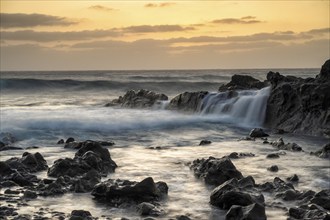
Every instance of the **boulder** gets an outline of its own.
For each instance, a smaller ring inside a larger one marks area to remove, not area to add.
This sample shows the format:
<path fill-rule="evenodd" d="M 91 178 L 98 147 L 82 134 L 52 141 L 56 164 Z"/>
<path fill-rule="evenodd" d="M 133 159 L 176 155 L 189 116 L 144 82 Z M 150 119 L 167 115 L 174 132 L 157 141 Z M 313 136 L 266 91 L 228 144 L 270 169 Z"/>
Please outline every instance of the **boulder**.
<path fill-rule="evenodd" d="M 267 219 L 265 211 L 265 207 L 257 203 L 255 203 L 247 206 L 243 206 L 233 205 L 226 214 L 226 220 L 235 220 L 233 219 L 242 220 L 247 220 L 251 219 L 256 220 L 265 220 Z"/>
<path fill-rule="evenodd" d="M 259 128 L 255 128 L 251 130 L 249 136 L 253 138 L 268 137 L 269 135 L 264 132 L 263 129 Z"/>
<path fill-rule="evenodd" d="M 321 158 L 330 159 L 330 143 L 327 144 L 322 147 L 323 148 L 315 152 L 311 152 L 312 155 L 315 155 Z"/>
<path fill-rule="evenodd" d="M 194 172 L 195 176 L 204 180 L 206 184 L 215 185 L 219 185 L 233 178 L 239 179 L 243 178 L 243 176 L 240 171 L 239 172 L 229 158 L 225 157 L 226 158 L 218 158 L 210 157 L 207 159 L 200 159 L 194 160 L 190 167 Z"/>
<path fill-rule="evenodd" d="M 93 189 L 92 194 L 96 199 L 101 201 L 105 201 L 110 204 L 116 206 L 133 202 L 139 203 L 144 202 L 149 202 L 156 201 L 162 198 L 167 195 L 168 191 L 167 184 L 163 182 L 159 182 L 155 183 L 151 176 L 139 182 L 132 181 L 126 180 L 116 180 L 110 179 L 101 183 L 97 184 Z"/>
<path fill-rule="evenodd" d="M 108 149 L 102 147 L 99 143 L 91 141 L 87 141 L 82 144 L 81 148 L 77 151 L 73 159 L 69 158 L 59 159 L 54 162 L 53 166 L 48 169 L 48 175 L 53 177 L 57 177 L 67 175 L 71 177 L 81 176 L 91 170 L 94 170 L 100 173 L 100 175 L 106 176 L 109 172 L 110 173 L 114 172 L 116 167 L 117 167 L 116 163 L 112 160 Z"/>
<path fill-rule="evenodd" d="M 114 100 L 107 104 L 105 105 L 108 106 L 118 106 L 132 108 L 147 108 L 151 107 L 156 103 L 160 101 L 164 101 L 168 100 L 168 97 L 164 94 L 157 93 L 150 91 L 142 89 L 138 91 L 132 90 L 127 91 L 125 95 L 124 96 L 120 96 L 119 98 Z"/>
<path fill-rule="evenodd" d="M 282 129 L 286 131 L 291 132 L 313 135 L 330 136 L 330 85 L 328 69 L 329 69 L 329 59 L 323 66 L 319 75 L 314 79 L 310 78 L 304 79 L 282 75 L 278 73 L 270 72 L 267 75 L 267 80 L 271 83 L 272 89 L 267 103 L 266 120 L 267 126 L 274 129 Z"/>
<path fill-rule="evenodd" d="M 277 165 L 273 165 L 270 167 L 266 169 L 270 171 L 273 172 L 278 172 L 279 169 Z"/>
<path fill-rule="evenodd" d="M 185 92 L 181 94 L 178 95 L 172 99 L 167 107 L 168 109 L 175 110 L 191 112 L 195 112 L 199 110 L 201 107 L 203 98 L 208 94 L 210 94 L 206 91 L 203 91 L 199 92 Z"/>
<path fill-rule="evenodd" d="M 81 210 L 73 210 L 71 213 L 69 220 L 92 220 L 93 218 L 90 212 L 89 211 Z"/>
<path fill-rule="evenodd" d="M 206 145 L 208 145 L 212 143 L 211 141 L 207 140 L 202 140 L 199 144 L 199 146 Z"/>
<path fill-rule="evenodd" d="M 247 206 L 256 203 L 261 204 L 259 205 L 264 206 L 264 199 L 263 195 L 256 191 L 252 192 L 254 190 L 251 190 L 251 186 L 249 186 L 249 190 L 246 190 L 246 187 L 242 186 L 239 185 L 239 181 L 237 179 L 233 178 L 233 179 L 227 181 L 222 184 L 214 189 L 211 194 L 210 199 L 210 203 L 213 205 L 218 207 L 222 209 L 229 209 L 234 205 L 243 206 Z"/>
<path fill-rule="evenodd" d="M 219 92 L 224 92 L 230 90 L 243 90 L 256 89 L 260 89 L 266 86 L 266 82 L 262 82 L 248 75 L 235 75 L 237 74 L 233 75 L 230 82 L 225 85 L 220 86 L 219 88 Z"/>
<path fill-rule="evenodd" d="M 56 143 L 59 144 L 64 144 L 65 143 L 63 139 L 61 139 Z"/>

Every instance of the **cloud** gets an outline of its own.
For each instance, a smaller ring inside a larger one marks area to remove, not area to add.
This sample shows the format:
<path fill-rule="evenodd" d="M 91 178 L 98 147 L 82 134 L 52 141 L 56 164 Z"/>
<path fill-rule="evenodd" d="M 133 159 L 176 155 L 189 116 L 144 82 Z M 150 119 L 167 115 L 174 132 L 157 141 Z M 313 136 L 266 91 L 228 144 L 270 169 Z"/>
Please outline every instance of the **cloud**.
<path fill-rule="evenodd" d="M 227 18 L 219 19 L 211 21 L 211 23 L 220 24 L 253 24 L 260 23 L 263 21 L 257 20 L 256 21 L 256 17 L 250 16 L 244 16 L 246 17 L 238 18 Z"/>
<path fill-rule="evenodd" d="M 100 5 L 92 5 L 94 6 L 90 6 L 89 9 L 97 10 L 102 11 L 111 11 L 115 10 L 115 9 L 108 7 Z"/>
<path fill-rule="evenodd" d="M 44 32 L 30 30 L 12 31 L 1 31 L 1 37 L 3 40 L 22 41 L 44 42 L 59 41 L 75 41 L 95 39 L 97 38 L 114 37 L 121 36 L 121 33 L 119 33 L 110 29 L 111 30 L 91 30 L 79 31 L 57 32 L 58 31 L 53 32 L 49 32 L 43 31 Z"/>
<path fill-rule="evenodd" d="M 67 26 L 75 24 L 79 23 L 78 22 L 70 20 L 70 19 L 63 17 L 41 14 L 28 14 L 18 13 L 14 14 L 6 13 L 1 13 L 0 16 L 0 20 L 1 28 L 23 28 L 41 26 Z"/>
<path fill-rule="evenodd" d="M 330 32 L 330 28 L 329 27 L 327 28 L 313 29 L 306 32 L 304 33 L 311 34 L 328 34 L 329 36 Z"/>
<path fill-rule="evenodd" d="M 221 68 L 265 68 L 268 70 L 273 67 L 291 68 L 302 67 L 320 67 L 329 56 L 329 51 L 330 47 L 328 39 L 307 41 L 303 43 L 291 43 L 287 45 L 276 43 L 267 42 L 237 43 L 232 44 L 196 46 L 190 48 L 174 47 L 170 47 L 169 43 L 159 40 L 147 39 L 133 42 L 111 41 L 100 41 L 90 42 L 89 45 L 76 45 L 68 50 L 57 49 L 44 47 L 32 44 L 27 45 L 3 46 L 0 52 L 1 70 L 84 70 L 101 69 L 105 70 L 114 69 L 180 69 L 187 68 L 191 69 L 204 68 L 212 69 Z"/>
<path fill-rule="evenodd" d="M 132 26 L 121 28 L 121 30 L 127 33 L 145 33 L 164 32 L 169 32 L 184 31 L 188 31 L 195 30 L 195 28 L 193 27 L 185 27 L 178 25 L 140 25 L 138 26 Z"/>
<path fill-rule="evenodd" d="M 165 2 L 163 3 L 156 4 L 154 3 L 150 3 L 143 5 L 148 8 L 165 7 L 169 7 L 167 6 L 175 5 L 175 3 L 171 2 Z"/>

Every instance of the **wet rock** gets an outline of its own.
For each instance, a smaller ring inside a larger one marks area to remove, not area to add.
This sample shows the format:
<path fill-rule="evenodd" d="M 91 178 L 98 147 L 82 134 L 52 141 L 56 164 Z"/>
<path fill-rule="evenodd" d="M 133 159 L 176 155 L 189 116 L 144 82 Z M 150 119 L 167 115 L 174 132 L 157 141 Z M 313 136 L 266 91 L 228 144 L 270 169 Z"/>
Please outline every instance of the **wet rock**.
<path fill-rule="evenodd" d="M 224 92 L 230 90 L 243 90 L 256 89 L 260 89 L 266 86 L 266 84 L 248 75 L 235 75 L 237 74 L 233 75 L 230 82 L 225 85 L 220 86 L 219 90 L 220 92 Z"/>
<path fill-rule="evenodd" d="M 147 202 L 142 202 L 137 206 L 137 210 L 140 215 L 145 216 L 143 215 L 157 216 L 164 215 L 164 211 L 152 204 Z"/>
<path fill-rule="evenodd" d="M 313 204 L 306 207 L 293 207 L 289 209 L 289 216 L 293 218 L 289 218 L 290 220 L 299 219 L 304 219 L 323 220 L 328 220 L 330 217 L 326 210 L 319 206 L 314 204 Z"/>
<path fill-rule="evenodd" d="M 149 202 L 158 200 L 166 196 L 168 189 L 167 184 L 163 182 L 159 182 L 155 183 L 151 176 L 139 182 L 132 181 L 126 180 L 114 180 L 110 179 L 104 182 L 98 184 L 93 188 L 92 194 L 97 200 L 104 201 L 114 206 L 118 206 L 126 203 L 137 202 L 137 203 L 144 202 Z"/>
<path fill-rule="evenodd" d="M 17 215 L 16 208 L 9 207 L 5 206 L 0 206 L 0 216 L 4 217 L 7 216 L 13 216 Z"/>
<path fill-rule="evenodd" d="M 267 125 L 272 128 L 282 129 L 286 131 L 291 132 L 314 135 L 326 136 L 330 136 L 330 122 L 329 118 L 330 98 L 330 83 L 327 71 L 329 67 L 329 61 L 326 61 L 319 75 L 314 79 L 304 79 L 288 76 L 283 76 L 278 73 L 270 72 L 267 75 L 267 80 L 272 84 L 272 89 L 267 103 L 266 120 Z"/>
<path fill-rule="evenodd" d="M 60 139 L 57 143 L 58 144 L 64 144 L 64 142 L 65 144 L 64 139 Z"/>
<path fill-rule="evenodd" d="M 35 192 L 28 190 L 24 191 L 24 193 L 23 198 L 28 199 L 33 199 L 37 198 L 37 194 Z"/>
<path fill-rule="evenodd" d="M 263 129 L 259 128 L 255 128 L 251 130 L 249 136 L 255 138 L 268 137 L 269 135 L 264 132 Z"/>
<path fill-rule="evenodd" d="M 282 138 L 280 138 L 276 141 L 271 142 L 271 145 L 275 147 L 280 150 L 295 151 L 303 151 L 303 150 L 298 144 L 294 143 L 289 143 L 285 144 Z"/>
<path fill-rule="evenodd" d="M 173 98 L 170 102 L 167 108 L 173 110 L 178 110 L 183 111 L 194 112 L 198 111 L 201 107 L 202 102 L 203 98 L 209 93 L 206 91 L 202 91 L 200 92 L 185 92 Z"/>
<path fill-rule="evenodd" d="M 240 219 L 262 220 L 266 220 L 267 219 L 265 211 L 265 207 L 257 203 L 252 204 L 247 206 L 241 206 L 233 205 L 226 214 L 226 219 L 228 220 L 235 219 L 239 220 Z"/>
<path fill-rule="evenodd" d="M 82 144 L 82 146 L 76 153 L 74 159 L 68 158 L 63 159 L 59 159 L 55 161 L 53 166 L 48 169 L 48 175 L 53 177 L 57 177 L 67 175 L 71 177 L 80 176 L 84 174 L 93 169 L 101 173 L 101 175 L 105 176 L 109 173 L 114 172 L 116 167 L 117 167 L 116 163 L 112 160 L 108 149 L 103 148 L 98 142 L 87 141 Z"/>
<path fill-rule="evenodd" d="M 264 206 L 264 196 L 256 191 L 252 192 L 250 191 L 248 192 L 245 188 L 247 187 L 240 187 L 237 179 L 233 178 L 233 179 L 227 181 L 222 184 L 214 189 L 211 194 L 210 199 L 210 203 L 213 205 L 218 207 L 222 209 L 229 209 L 234 205 L 242 206 L 246 206 L 250 205 L 254 203 L 257 203 L 263 206 Z"/>
<path fill-rule="evenodd" d="M 70 143 L 75 141 L 76 140 L 72 137 L 70 137 L 64 142 L 66 143 Z"/>
<path fill-rule="evenodd" d="M 21 193 L 19 192 L 21 191 L 8 189 L 3 192 L 6 194 L 14 194 L 17 195 Z"/>
<path fill-rule="evenodd" d="M 325 145 L 324 145 L 321 150 L 315 152 L 311 152 L 312 155 L 315 155 L 321 158 L 330 159 L 330 143 L 329 143 Z"/>
<path fill-rule="evenodd" d="M 181 216 L 177 216 L 176 219 L 177 220 L 190 220 L 192 219 L 185 215 L 179 215 Z"/>
<path fill-rule="evenodd" d="M 208 145 L 212 143 L 211 141 L 207 140 L 202 140 L 199 144 L 199 146 L 204 145 Z"/>
<path fill-rule="evenodd" d="M 298 182 L 299 181 L 299 177 L 295 174 L 292 176 L 287 178 L 288 181 L 294 182 Z"/>
<path fill-rule="evenodd" d="M 264 191 L 272 193 L 283 193 L 288 190 L 294 189 L 293 185 L 289 183 L 287 183 L 278 177 L 275 177 L 273 181 L 274 182 L 268 182 L 261 184 L 260 184 L 258 188 L 262 191 Z"/>
<path fill-rule="evenodd" d="M 280 157 L 278 153 L 271 153 L 267 155 L 266 158 L 271 159 L 281 158 Z"/>
<path fill-rule="evenodd" d="M 273 165 L 270 167 L 266 169 L 270 171 L 273 172 L 278 172 L 279 169 L 277 165 Z"/>
<path fill-rule="evenodd" d="M 157 93 L 150 91 L 142 89 L 138 91 L 132 90 L 127 91 L 125 95 L 124 96 L 120 96 L 119 98 L 114 100 L 107 104 L 105 105 L 108 106 L 118 106 L 132 108 L 147 108 L 151 107 L 156 103 L 159 101 L 164 101 L 168 100 L 168 97 L 164 94 Z"/>
<path fill-rule="evenodd" d="M 311 199 L 311 203 L 317 204 L 318 205 L 325 209 L 330 211 L 330 189 L 325 189 L 315 194 L 313 198 Z"/>
<path fill-rule="evenodd" d="M 200 159 L 194 160 L 190 167 L 194 172 L 195 176 L 204 180 L 206 184 L 214 185 L 218 185 L 223 183 L 233 178 L 239 179 L 243 178 L 243 175 L 236 168 L 229 158 L 218 158 L 210 157 L 207 159 Z"/>
<path fill-rule="evenodd" d="M 90 212 L 89 211 L 81 210 L 73 210 L 71 213 L 69 220 L 92 220 L 93 218 Z"/>

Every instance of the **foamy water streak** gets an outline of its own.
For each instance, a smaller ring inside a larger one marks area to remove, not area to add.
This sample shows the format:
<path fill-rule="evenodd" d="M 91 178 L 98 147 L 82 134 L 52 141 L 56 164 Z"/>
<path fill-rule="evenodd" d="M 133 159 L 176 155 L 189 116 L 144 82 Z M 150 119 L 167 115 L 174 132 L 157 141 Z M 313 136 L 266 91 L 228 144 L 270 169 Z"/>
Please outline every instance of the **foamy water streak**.
<path fill-rule="evenodd" d="M 253 90 L 233 91 L 217 93 L 210 93 L 204 98 L 200 108 L 201 115 L 209 114 L 227 116 L 231 118 L 233 123 L 249 125 L 262 126 L 264 122 L 268 98 L 270 93 L 270 87 L 267 87 L 260 90 Z"/>

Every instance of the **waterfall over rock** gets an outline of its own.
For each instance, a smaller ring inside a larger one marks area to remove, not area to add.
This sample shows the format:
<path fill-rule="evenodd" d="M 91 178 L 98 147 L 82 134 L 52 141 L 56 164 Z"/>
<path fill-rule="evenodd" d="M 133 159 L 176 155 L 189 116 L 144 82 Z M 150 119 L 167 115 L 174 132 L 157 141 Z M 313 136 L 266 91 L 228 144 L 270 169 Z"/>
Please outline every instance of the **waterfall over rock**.
<path fill-rule="evenodd" d="M 217 93 L 210 93 L 205 96 L 202 101 L 199 111 L 202 115 L 209 114 L 224 116 L 229 117 L 233 122 L 241 124 L 257 126 L 262 126 L 264 122 L 266 113 L 267 102 L 270 92 L 270 87 L 267 87 L 260 90 L 251 90 L 233 91 L 229 91 Z"/>

